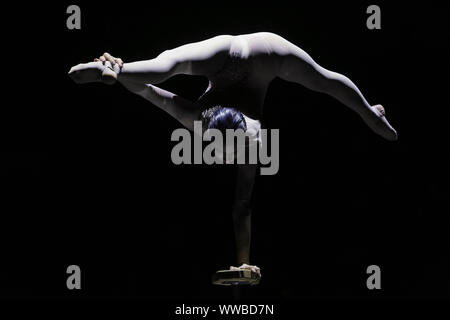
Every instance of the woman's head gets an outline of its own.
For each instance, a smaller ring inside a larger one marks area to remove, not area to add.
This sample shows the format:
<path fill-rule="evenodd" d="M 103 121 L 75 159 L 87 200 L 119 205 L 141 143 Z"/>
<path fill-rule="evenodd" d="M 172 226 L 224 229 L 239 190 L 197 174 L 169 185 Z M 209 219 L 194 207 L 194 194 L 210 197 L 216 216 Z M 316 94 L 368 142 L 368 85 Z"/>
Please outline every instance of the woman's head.
<path fill-rule="evenodd" d="M 237 147 L 235 139 L 229 142 L 226 138 L 226 130 L 229 129 L 236 130 L 240 129 L 245 133 L 247 130 L 247 124 L 244 115 L 236 109 L 229 107 L 215 106 L 204 111 L 201 116 L 202 122 L 203 132 L 206 132 L 210 129 L 217 129 L 223 134 L 223 145 L 218 147 L 218 150 L 215 151 L 215 156 L 226 162 L 231 161 L 239 154 L 241 148 Z M 213 136 L 211 141 L 215 141 L 215 136 Z"/>
<path fill-rule="evenodd" d="M 205 131 L 208 129 L 216 129 L 220 130 L 224 135 L 227 129 L 232 129 L 234 130 L 241 129 L 245 132 L 247 129 L 245 118 L 241 112 L 233 108 L 229 107 L 216 106 L 205 110 L 202 114 L 202 120 L 203 130 Z"/>

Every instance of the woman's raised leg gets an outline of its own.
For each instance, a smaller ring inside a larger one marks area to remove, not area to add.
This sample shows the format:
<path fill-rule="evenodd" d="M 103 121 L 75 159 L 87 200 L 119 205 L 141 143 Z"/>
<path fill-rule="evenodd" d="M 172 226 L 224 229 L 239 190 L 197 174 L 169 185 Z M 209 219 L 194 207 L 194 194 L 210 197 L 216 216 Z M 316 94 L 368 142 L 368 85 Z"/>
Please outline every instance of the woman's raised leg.
<path fill-rule="evenodd" d="M 123 63 L 123 67 L 114 69 L 118 76 L 119 81 L 122 79 L 130 81 L 151 84 L 158 84 L 177 74 L 199 75 L 208 76 L 218 71 L 223 65 L 231 47 L 233 36 L 226 35 L 223 35 L 198 42 L 187 44 L 174 49 L 165 51 L 153 59 L 127 63 Z M 83 83 L 101 81 L 101 75 L 105 67 L 100 61 L 87 63 L 76 65 L 69 71 L 69 75 L 78 83 Z M 109 55 L 105 52 L 104 56 Z"/>
<path fill-rule="evenodd" d="M 302 49 L 281 37 L 274 34 L 266 33 L 265 38 L 270 45 L 271 53 L 277 58 L 277 68 L 276 75 L 285 80 L 298 83 L 310 89 L 328 94 L 332 96 L 359 114 L 370 128 L 378 134 L 389 140 L 397 140 L 397 133 L 387 120 L 384 114 L 384 109 L 379 105 L 371 106 L 357 87 L 350 79 L 343 75 L 326 69 L 319 65 Z"/>

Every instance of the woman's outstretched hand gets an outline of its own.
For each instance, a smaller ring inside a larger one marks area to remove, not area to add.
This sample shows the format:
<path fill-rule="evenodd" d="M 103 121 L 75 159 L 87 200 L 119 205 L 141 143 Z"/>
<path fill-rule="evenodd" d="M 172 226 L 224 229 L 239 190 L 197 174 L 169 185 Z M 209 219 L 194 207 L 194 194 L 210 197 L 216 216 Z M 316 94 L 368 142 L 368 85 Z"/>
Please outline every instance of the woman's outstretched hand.
<path fill-rule="evenodd" d="M 122 59 L 113 57 L 109 53 L 105 53 L 98 58 L 94 59 L 94 62 L 86 63 L 79 64 L 71 68 L 68 74 L 76 83 L 102 82 L 106 84 L 114 84 L 117 79 L 117 75 L 123 67 L 123 63 Z"/>
<path fill-rule="evenodd" d="M 100 61 L 104 65 L 107 63 L 105 62 L 109 62 L 112 66 L 113 67 L 117 64 L 120 69 L 123 67 L 123 62 L 121 58 L 116 58 L 109 54 L 110 53 L 105 52 L 103 55 L 98 58 L 96 58 L 95 57 L 94 62 Z"/>
<path fill-rule="evenodd" d="M 115 83 L 117 80 L 117 76 L 121 69 L 122 69 L 123 63 L 122 59 L 113 57 L 108 53 L 105 52 L 103 55 L 98 58 L 94 59 L 94 62 L 101 62 L 106 68 L 103 70 L 101 78 L 103 83 L 111 85 Z"/>

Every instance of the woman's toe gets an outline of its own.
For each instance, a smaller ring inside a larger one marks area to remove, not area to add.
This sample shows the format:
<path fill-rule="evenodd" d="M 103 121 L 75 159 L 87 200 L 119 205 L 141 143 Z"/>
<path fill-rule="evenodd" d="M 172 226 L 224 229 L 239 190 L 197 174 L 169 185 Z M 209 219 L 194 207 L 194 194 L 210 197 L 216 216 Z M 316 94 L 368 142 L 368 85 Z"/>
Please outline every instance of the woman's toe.
<path fill-rule="evenodd" d="M 381 115 L 385 116 L 386 112 L 385 114 L 385 110 L 383 106 L 379 104 L 372 107 L 375 108 Z"/>

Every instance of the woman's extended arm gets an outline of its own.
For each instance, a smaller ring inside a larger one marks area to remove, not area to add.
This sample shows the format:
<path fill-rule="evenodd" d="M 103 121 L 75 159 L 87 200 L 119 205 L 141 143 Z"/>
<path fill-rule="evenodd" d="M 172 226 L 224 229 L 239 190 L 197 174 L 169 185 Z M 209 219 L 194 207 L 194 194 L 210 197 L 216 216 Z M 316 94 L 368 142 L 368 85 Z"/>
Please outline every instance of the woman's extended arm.
<path fill-rule="evenodd" d="M 189 130 L 193 131 L 194 127 L 194 121 L 199 119 L 200 112 L 194 106 L 192 102 L 166 90 L 164 90 L 153 85 L 137 81 L 132 77 L 119 77 L 117 80 L 126 88 L 130 91 L 141 96 L 169 114 Z M 112 73 L 120 73 L 125 65 L 121 58 L 116 58 L 105 52 L 102 56 L 89 63 L 76 66 L 72 68 L 69 74 L 77 83 L 82 83 L 96 81 L 102 81 L 101 76 L 103 69 L 108 68 L 115 71 Z M 89 68 L 84 68 L 84 66 L 89 66 Z"/>
<path fill-rule="evenodd" d="M 166 90 L 160 88 L 150 84 L 143 84 L 135 83 L 120 79 L 119 81 L 129 90 L 134 93 L 139 95 L 152 103 L 169 114 L 180 122 L 183 126 L 192 131 L 194 130 L 194 121 L 199 120 L 200 110 L 193 108 L 193 104 L 192 102 Z"/>
<path fill-rule="evenodd" d="M 194 131 L 194 121 L 199 119 L 200 111 L 194 107 L 192 102 L 173 93 L 150 84 L 137 82 L 123 77 L 118 79 L 121 84 L 130 91 L 144 98 L 172 116 L 172 117 L 176 119 L 189 130 Z M 111 57 L 110 61 L 116 58 Z"/>

